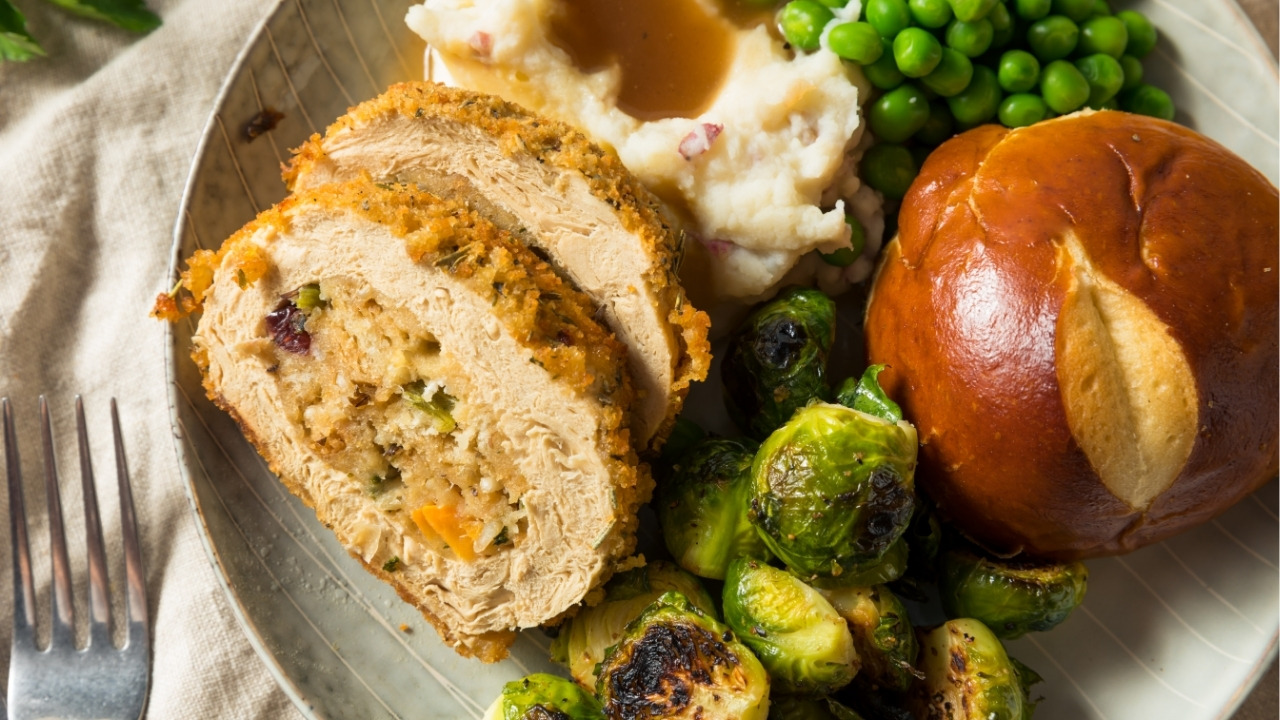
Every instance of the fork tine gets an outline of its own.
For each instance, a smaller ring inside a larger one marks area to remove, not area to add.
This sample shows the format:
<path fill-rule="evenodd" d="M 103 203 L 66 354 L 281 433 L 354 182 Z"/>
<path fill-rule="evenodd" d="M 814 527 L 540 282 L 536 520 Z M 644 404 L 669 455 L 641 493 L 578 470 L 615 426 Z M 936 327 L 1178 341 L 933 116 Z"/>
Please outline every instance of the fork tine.
<path fill-rule="evenodd" d="M 127 584 L 125 598 L 125 608 L 129 623 L 127 646 L 139 643 L 145 652 L 149 644 L 148 613 L 145 586 L 145 577 L 140 548 L 136 518 L 118 413 L 116 399 L 111 399 L 111 411 L 117 467 L 118 489 L 120 500 L 120 512 Z"/>
<path fill-rule="evenodd" d="M 89 608 L 90 612 L 89 643 L 110 643 L 110 611 L 108 595 L 108 574 L 98 505 L 82 398 L 76 395 L 75 403 L 82 486 L 84 505 L 89 577 Z"/>
<path fill-rule="evenodd" d="M 51 646 L 74 646 L 73 604 L 69 562 L 66 544 L 50 416 L 46 398 L 40 396 L 40 407 L 45 467 L 45 479 L 51 547 L 53 590 Z"/>
<path fill-rule="evenodd" d="M 32 573 L 22 484 L 21 467 L 11 406 L 7 397 L 0 401 L 0 412 L 3 416 L 3 428 L 9 498 L 11 539 L 13 552 L 14 608 L 13 644 L 26 643 L 35 646 L 34 583 Z"/>

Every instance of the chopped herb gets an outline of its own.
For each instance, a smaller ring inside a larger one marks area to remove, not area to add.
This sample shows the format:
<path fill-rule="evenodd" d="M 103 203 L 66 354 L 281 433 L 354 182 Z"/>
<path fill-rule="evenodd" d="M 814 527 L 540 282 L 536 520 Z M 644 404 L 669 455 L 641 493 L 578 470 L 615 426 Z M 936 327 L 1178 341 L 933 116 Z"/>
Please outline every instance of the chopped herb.
<path fill-rule="evenodd" d="M 425 382 L 420 380 L 408 384 L 403 387 L 402 395 L 409 404 L 431 416 L 434 428 L 439 432 L 443 434 L 451 433 L 457 426 L 456 422 L 451 413 L 456 404 L 456 398 L 449 395 L 442 390 L 437 390 L 429 400 L 424 398 Z"/>
<path fill-rule="evenodd" d="M 401 561 L 397 556 L 393 556 L 385 562 L 382 567 L 383 571 L 388 572 L 394 572 L 400 569 Z"/>
<path fill-rule="evenodd" d="M 327 301 L 322 297 L 320 287 L 318 283 L 309 283 L 298 288 L 295 303 L 298 308 L 302 310 L 309 310 L 326 305 Z"/>
<path fill-rule="evenodd" d="M 498 534 L 494 538 L 492 544 L 495 546 L 501 546 L 510 543 L 508 528 L 504 526 Z"/>

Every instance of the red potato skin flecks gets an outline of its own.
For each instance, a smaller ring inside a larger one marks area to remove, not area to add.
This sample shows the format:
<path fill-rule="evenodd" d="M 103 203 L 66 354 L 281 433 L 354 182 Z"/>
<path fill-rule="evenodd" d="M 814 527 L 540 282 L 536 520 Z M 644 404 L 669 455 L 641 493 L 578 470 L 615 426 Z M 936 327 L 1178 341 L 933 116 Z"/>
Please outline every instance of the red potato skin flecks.
<path fill-rule="evenodd" d="M 1174 124 L 1115 111 L 1060 118 L 1020 130 L 983 126 L 949 141 L 930 156 L 902 205 L 899 236 L 883 257 L 866 319 L 868 360 L 890 366 L 879 379 L 921 431 L 920 482 L 952 523 L 993 552 L 1066 559 L 1124 553 L 1209 520 L 1277 474 L 1277 301 L 1280 296 L 1276 189 L 1248 164 L 1209 139 Z M 1165 326 L 1185 355 L 1196 383 L 1199 431 L 1181 473 L 1145 512 L 1135 510 L 1108 492 L 1069 430 L 1056 369 L 1058 320 L 1069 278 L 1055 266 L 1059 238 L 1073 231 L 1102 275 L 1144 303 Z"/>

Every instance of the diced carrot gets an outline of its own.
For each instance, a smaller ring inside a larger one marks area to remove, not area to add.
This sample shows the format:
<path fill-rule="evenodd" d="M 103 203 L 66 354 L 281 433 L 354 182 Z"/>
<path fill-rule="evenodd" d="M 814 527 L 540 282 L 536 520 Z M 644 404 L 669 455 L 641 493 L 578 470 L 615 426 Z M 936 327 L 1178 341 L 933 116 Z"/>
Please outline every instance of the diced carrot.
<path fill-rule="evenodd" d="M 477 557 L 474 551 L 474 538 L 471 533 L 479 523 L 473 521 L 469 522 L 462 519 L 454 508 L 428 504 L 418 508 L 411 513 L 411 518 L 423 533 L 429 537 L 437 537 L 443 540 L 463 562 L 473 562 Z"/>

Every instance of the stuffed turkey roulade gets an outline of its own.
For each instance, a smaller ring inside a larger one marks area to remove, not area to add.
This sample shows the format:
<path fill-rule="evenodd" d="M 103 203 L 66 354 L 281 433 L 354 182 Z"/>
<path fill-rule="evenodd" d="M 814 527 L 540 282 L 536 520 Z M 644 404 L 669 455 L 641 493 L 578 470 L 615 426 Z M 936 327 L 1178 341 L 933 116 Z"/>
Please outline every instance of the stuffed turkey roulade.
<path fill-rule="evenodd" d="M 202 310 L 192 350 L 210 398 L 232 415 L 286 486 L 315 510 L 351 553 L 419 609 L 458 652 L 491 661 L 503 658 L 516 630 L 550 621 L 583 600 L 632 549 L 636 509 L 652 490 L 647 471 L 637 465 L 629 436 L 631 390 L 624 347 L 592 317 L 596 307 L 526 246 L 457 200 L 442 199 L 411 185 L 382 184 L 360 177 L 295 193 L 232 236 L 218 252 L 198 251 L 183 276 L 185 310 Z M 174 296 L 161 296 L 157 314 L 172 314 Z"/>

